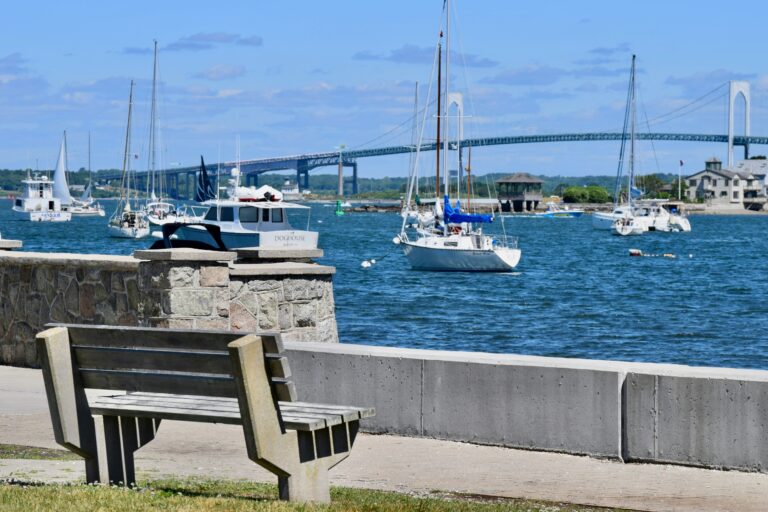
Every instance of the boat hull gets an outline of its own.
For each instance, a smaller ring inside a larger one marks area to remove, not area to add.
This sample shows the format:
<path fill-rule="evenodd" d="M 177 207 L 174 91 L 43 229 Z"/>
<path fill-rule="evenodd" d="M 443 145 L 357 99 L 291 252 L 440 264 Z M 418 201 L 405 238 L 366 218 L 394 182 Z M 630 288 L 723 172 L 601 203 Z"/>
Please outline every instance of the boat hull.
<path fill-rule="evenodd" d="M 108 231 L 110 236 L 114 238 L 140 239 L 149 236 L 150 232 L 149 227 L 121 227 L 112 225 L 108 225 Z"/>
<path fill-rule="evenodd" d="M 403 242 L 403 249 L 406 257 L 414 270 L 444 271 L 484 272 L 504 272 L 513 270 L 519 262 L 521 255 L 520 249 L 503 247 L 492 249 L 479 249 L 475 250 L 448 248 L 429 247 L 410 242 Z"/>
<path fill-rule="evenodd" d="M 256 232 L 236 231 L 229 231 L 222 229 L 220 234 L 226 248 L 231 249 L 259 248 L 264 249 L 317 249 L 318 232 L 295 230 L 265 231 Z M 174 234 L 180 239 L 210 244 L 214 241 L 203 226 L 182 226 Z"/>
<path fill-rule="evenodd" d="M 69 212 L 59 211 L 31 211 L 16 209 L 14 206 L 13 211 L 15 217 L 20 220 L 38 222 L 65 222 L 71 220 L 71 215 Z"/>
<path fill-rule="evenodd" d="M 592 224 L 593 228 L 597 229 L 612 230 L 614 223 L 623 216 L 612 213 L 596 212 L 592 216 Z"/>

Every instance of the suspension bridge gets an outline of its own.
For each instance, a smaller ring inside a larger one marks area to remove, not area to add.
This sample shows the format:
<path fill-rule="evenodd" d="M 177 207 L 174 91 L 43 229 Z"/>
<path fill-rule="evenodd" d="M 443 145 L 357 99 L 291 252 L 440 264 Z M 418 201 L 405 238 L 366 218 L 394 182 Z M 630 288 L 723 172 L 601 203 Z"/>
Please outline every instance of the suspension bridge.
<path fill-rule="evenodd" d="M 257 185 L 260 174 L 282 170 L 295 170 L 296 180 L 301 189 L 309 189 L 309 171 L 320 167 L 335 166 L 339 169 L 340 193 L 348 183 L 352 195 L 358 193 L 358 159 L 413 153 L 417 151 L 433 151 L 438 147 L 435 142 L 420 145 L 395 145 L 362 149 L 355 149 L 246 160 L 240 161 L 239 168 L 247 186 Z M 692 112 L 700 107 L 689 109 L 689 105 L 708 105 L 712 100 L 703 101 L 714 93 L 729 84 L 728 122 L 728 134 L 652 133 L 636 132 L 636 139 L 641 140 L 716 143 L 726 143 L 728 147 L 728 166 L 733 165 L 733 146 L 743 147 L 745 159 L 749 157 L 749 148 L 753 145 L 768 145 L 768 136 L 750 136 L 750 96 L 749 83 L 741 81 L 731 81 L 721 85 L 690 103 L 652 120 L 669 119 Z M 523 135 L 464 139 L 447 143 L 450 150 L 462 150 L 469 147 L 524 144 L 569 142 L 614 141 L 626 139 L 629 135 L 619 132 L 591 132 L 538 135 Z M 199 166 L 164 169 L 164 173 L 168 188 L 174 197 L 193 197 Z M 745 114 L 744 135 L 734 135 L 734 103 L 739 96 L 743 97 L 746 109 Z M 236 162 L 222 162 L 206 165 L 206 169 L 213 175 L 218 167 L 226 172 L 235 166 Z M 120 172 L 101 173 L 98 179 L 107 181 L 120 179 Z M 140 187 L 147 178 L 147 171 L 136 173 Z M 351 168 L 352 176 L 344 179 L 343 168 Z"/>

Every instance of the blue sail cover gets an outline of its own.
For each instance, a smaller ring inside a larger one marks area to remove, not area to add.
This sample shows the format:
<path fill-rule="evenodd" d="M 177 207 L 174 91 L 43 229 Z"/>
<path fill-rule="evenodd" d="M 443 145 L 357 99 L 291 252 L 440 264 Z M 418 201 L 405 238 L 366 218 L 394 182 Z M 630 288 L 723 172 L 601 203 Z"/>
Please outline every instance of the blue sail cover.
<path fill-rule="evenodd" d="M 470 223 L 489 223 L 493 222 L 493 216 L 490 214 L 472 214 L 462 213 L 460 207 L 460 202 L 457 200 L 455 208 L 451 206 L 448 196 L 444 195 L 444 218 L 447 224 L 452 224 L 450 223 L 456 224 L 465 222 Z"/>

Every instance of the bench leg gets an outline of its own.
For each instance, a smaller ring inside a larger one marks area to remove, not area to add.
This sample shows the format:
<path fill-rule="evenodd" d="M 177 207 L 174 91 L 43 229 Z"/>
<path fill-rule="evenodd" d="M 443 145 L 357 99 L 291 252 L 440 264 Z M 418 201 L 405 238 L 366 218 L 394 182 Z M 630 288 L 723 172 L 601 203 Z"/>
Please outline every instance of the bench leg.
<path fill-rule="evenodd" d="M 286 477 L 282 476 L 278 476 L 279 498 L 286 501 L 299 502 L 330 503 L 329 479 L 328 474 L 328 465 L 323 461 L 319 461 L 312 463 L 298 464 L 294 473 Z"/>
<path fill-rule="evenodd" d="M 111 416 L 94 416 L 96 432 L 98 455 L 99 482 L 106 484 L 115 484 L 127 486 L 135 486 L 135 475 L 134 452 L 154 439 L 160 420 L 155 419 Z"/>

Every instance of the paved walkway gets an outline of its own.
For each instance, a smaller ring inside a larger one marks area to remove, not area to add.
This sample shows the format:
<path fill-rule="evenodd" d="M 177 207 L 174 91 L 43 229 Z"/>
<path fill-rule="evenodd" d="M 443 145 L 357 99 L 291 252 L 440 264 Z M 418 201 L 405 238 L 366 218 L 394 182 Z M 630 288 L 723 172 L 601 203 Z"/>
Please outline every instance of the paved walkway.
<path fill-rule="evenodd" d="M 360 435 L 350 457 L 331 472 L 332 485 L 413 492 L 454 491 L 485 495 L 536 499 L 654 511 L 767 511 L 768 507 L 768 474 L 717 471 L 668 465 L 629 464 L 568 455 L 483 446 L 437 440 L 378 435 Z M 157 478 L 162 476 L 243 479 L 272 482 L 276 479 L 247 459 L 241 428 L 236 426 L 199 424 L 164 421 L 156 439 L 137 453 L 136 462 L 139 478 Z M 0 443 L 57 448 L 53 439 L 40 371 L 0 366 Z M 12 477 L 50 481 L 75 481 L 84 478 L 83 463 L 76 461 L 0 460 L 0 478 Z"/>

